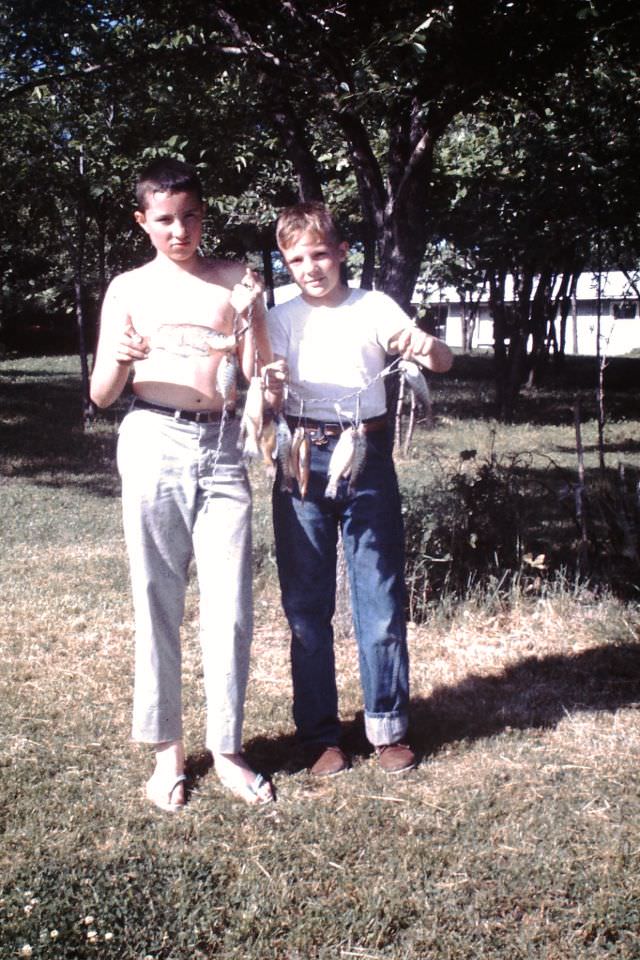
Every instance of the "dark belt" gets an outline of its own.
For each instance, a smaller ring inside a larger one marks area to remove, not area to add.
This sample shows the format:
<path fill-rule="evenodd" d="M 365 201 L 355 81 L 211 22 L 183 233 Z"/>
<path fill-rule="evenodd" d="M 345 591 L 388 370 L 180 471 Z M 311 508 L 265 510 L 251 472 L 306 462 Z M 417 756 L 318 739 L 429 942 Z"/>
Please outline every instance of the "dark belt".
<path fill-rule="evenodd" d="M 142 409 L 147 410 L 171 417 L 177 420 L 181 420 L 198 423 L 215 423 L 220 421 L 222 417 L 222 411 L 198 410 L 178 409 L 151 402 L 135 397 L 133 400 L 131 409 Z M 228 412 L 233 414 L 233 410 Z"/>
<path fill-rule="evenodd" d="M 335 422 L 318 421 L 310 418 L 302 418 L 302 419 L 287 415 L 286 420 L 292 430 L 301 425 L 313 435 L 320 438 L 326 438 L 338 436 L 352 424 L 342 424 Z M 385 430 L 389 427 L 386 415 L 381 416 L 362 421 L 361 425 L 365 433 L 375 432 Z"/>

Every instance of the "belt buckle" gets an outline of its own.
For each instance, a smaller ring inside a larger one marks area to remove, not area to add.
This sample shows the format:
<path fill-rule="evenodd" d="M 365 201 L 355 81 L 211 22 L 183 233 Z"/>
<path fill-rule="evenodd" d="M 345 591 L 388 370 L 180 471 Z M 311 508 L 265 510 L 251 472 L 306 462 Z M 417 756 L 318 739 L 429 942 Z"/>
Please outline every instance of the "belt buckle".
<path fill-rule="evenodd" d="M 317 447 L 322 447 L 327 445 L 329 441 L 324 431 L 324 425 L 319 425 L 316 427 L 308 428 L 309 437 L 311 444 Z"/>

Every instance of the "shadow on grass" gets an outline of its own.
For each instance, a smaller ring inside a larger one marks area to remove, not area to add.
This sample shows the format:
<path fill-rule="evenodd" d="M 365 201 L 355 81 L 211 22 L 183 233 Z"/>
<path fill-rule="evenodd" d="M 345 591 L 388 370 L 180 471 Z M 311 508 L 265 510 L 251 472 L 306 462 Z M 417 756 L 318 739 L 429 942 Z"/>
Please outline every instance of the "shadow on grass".
<path fill-rule="evenodd" d="M 200 752 L 195 754 L 190 754 L 185 761 L 185 772 L 187 779 L 186 784 L 187 800 L 192 792 L 197 789 L 200 783 L 210 774 L 213 769 L 214 764 L 213 757 L 210 751 L 206 750 Z"/>
<path fill-rule="evenodd" d="M 567 716 L 583 712 L 604 711 L 613 712 L 622 707 L 635 706 L 640 702 L 640 644 L 612 644 L 572 655 L 558 655 L 528 658 L 506 668 L 499 674 L 488 676 L 471 674 L 458 684 L 436 688 L 429 698 L 412 703 L 412 729 L 416 745 L 424 755 L 433 754 L 449 743 L 461 740 L 475 740 L 515 729 L 550 729 Z"/>
<path fill-rule="evenodd" d="M 2 451 L 1 473 L 7 476 L 24 478 L 48 486 L 75 485 L 100 496 L 113 496 L 118 489 L 115 467 L 116 430 L 85 430 L 83 426 L 81 395 L 77 378 L 70 375 L 56 375 L 43 370 L 12 370 L 10 376 L 0 378 L 0 405 L 6 413 L 0 426 L 0 447 Z M 126 398 L 100 419 L 115 424 L 127 408 Z"/>
<path fill-rule="evenodd" d="M 583 712 L 603 711 L 613 712 L 620 708 L 640 706 L 640 644 L 612 644 L 569 656 L 530 657 L 504 669 L 501 673 L 488 676 L 471 674 L 455 685 L 437 687 L 427 699 L 414 699 L 411 705 L 411 742 L 421 758 L 432 756 L 449 744 L 462 740 L 473 741 L 512 730 L 551 729 L 566 717 Z M 246 746 L 247 755 L 264 773 L 293 772 L 303 767 L 290 760 L 295 753 L 295 738 L 289 734 L 272 739 L 257 737 Z M 365 738 L 362 712 L 358 712 L 353 720 L 343 724 L 343 747 L 352 757 L 367 756 L 373 751 Z"/>
<path fill-rule="evenodd" d="M 598 381 L 598 367 L 596 358 L 584 356 L 567 356 L 561 364 L 549 363 L 537 387 L 522 389 L 516 401 L 512 424 L 561 425 L 574 425 L 574 400 L 579 398 L 582 422 L 596 419 L 598 411 L 596 388 Z M 457 355 L 451 372 L 444 377 L 433 379 L 435 414 L 446 414 L 461 420 L 491 420 L 497 417 L 495 373 L 494 359 L 490 356 L 471 356 Z M 604 382 L 606 418 L 611 421 L 640 416 L 640 398 L 636 386 L 640 369 L 640 358 L 617 357 L 608 359 Z"/>

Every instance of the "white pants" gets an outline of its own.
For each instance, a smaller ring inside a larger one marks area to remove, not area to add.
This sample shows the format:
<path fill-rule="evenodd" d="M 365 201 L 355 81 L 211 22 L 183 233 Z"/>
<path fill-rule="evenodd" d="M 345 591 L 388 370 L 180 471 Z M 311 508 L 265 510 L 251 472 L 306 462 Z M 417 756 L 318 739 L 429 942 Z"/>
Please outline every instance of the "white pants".
<path fill-rule="evenodd" d="M 132 409 L 122 422 L 118 443 L 118 467 L 121 475 L 124 530 L 129 557 L 135 619 L 135 678 L 132 738 L 152 744 L 182 738 L 181 656 L 180 629 L 183 618 L 189 563 L 195 557 L 200 595 L 200 636 L 207 707 L 206 746 L 214 752 L 237 752 L 240 748 L 252 629 L 251 532 L 251 492 L 237 446 L 238 421 L 232 418 L 224 422 L 221 447 L 216 455 L 221 423 L 200 424 L 177 420 L 155 411 Z"/>

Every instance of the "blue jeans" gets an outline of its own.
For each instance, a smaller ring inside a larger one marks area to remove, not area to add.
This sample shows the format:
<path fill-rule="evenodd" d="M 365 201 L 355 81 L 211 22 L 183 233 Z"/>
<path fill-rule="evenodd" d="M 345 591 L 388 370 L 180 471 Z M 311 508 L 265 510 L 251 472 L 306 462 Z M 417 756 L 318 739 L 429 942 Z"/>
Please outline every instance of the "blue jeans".
<path fill-rule="evenodd" d="M 297 487 L 292 494 L 281 490 L 278 476 L 274 487 L 273 507 L 277 562 L 284 610 L 292 632 L 291 651 L 294 720 L 300 740 L 308 744 L 336 744 L 340 736 L 332 622 L 335 607 L 337 538 L 341 529 L 350 585 L 354 629 L 358 647 L 361 684 L 364 698 L 366 736 L 374 746 L 396 742 L 404 737 L 408 724 L 409 676 L 405 615 L 404 536 L 398 486 L 387 432 L 368 433 L 366 462 L 353 493 L 349 494 L 347 480 L 341 480 L 336 500 L 324 497 L 329 461 L 338 439 L 330 437 L 325 446 L 312 446 L 311 473 L 306 499 L 302 502 Z"/>

